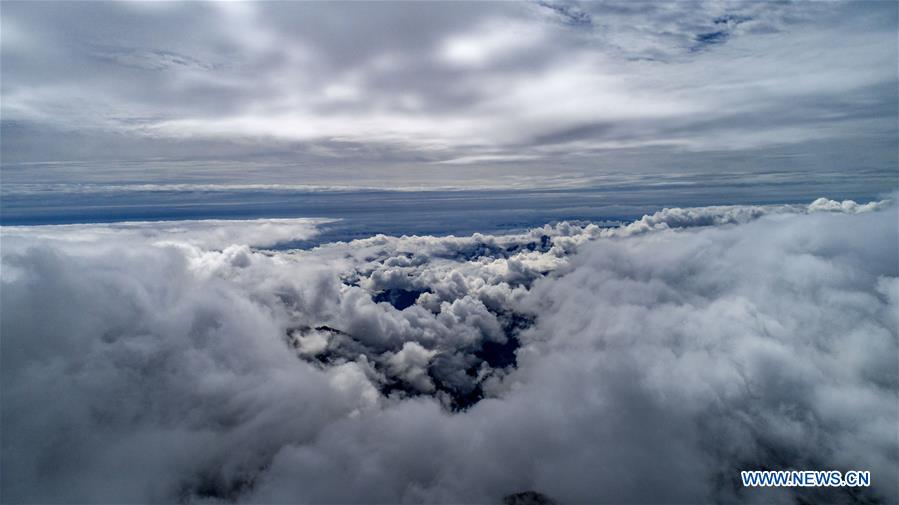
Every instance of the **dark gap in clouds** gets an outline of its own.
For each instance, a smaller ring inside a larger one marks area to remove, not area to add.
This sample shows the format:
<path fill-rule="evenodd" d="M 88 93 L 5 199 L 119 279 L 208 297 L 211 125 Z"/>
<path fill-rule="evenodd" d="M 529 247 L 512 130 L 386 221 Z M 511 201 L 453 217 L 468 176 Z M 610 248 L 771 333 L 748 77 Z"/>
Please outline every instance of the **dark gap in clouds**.
<path fill-rule="evenodd" d="M 482 345 L 480 349 L 473 354 L 494 368 L 503 368 L 510 367 L 514 368 L 517 364 L 517 358 L 515 352 L 520 347 L 520 343 L 516 337 L 507 335 L 505 343 L 499 343 L 492 341 L 485 341 Z M 532 319 L 527 327 L 533 325 Z"/>
<path fill-rule="evenodd" d="M 376 294 L 373 298 L 374 303 L 386 302 L 393 306 L 396 310 L 402 310 L 416 304 L 418 297 L 422 294 L 432 292 L 428 289 L 415 289 L 391 288 Z"/>
<path fill-rule="evenodd" d="M 428 374 L 435 384 L 437 393 L 442 394 L 446 400 L 442 403 L 449 412 L 459 413 L 465 411 L 484 399 L 484 395 L 481 385 L 476 380 L 479 368 L 479 363 L 475 355 L 458 353 L 441 353 L 435 357 L 428 369 Z"/>
<path fill-rule="evenodd" d="M 696 35 L 695 39 L 699 42 L 706 44 L 715 44 L 724 42 L 729 36 L 729 32 L 721 30 L 723 31 L 718 31 L 699 34 Z"/>
<path fill-rule="evenodd" d="M 506 252 L 502 247 L 491 243 L 477 242 L 462 249 L 454 251 L 446 255 L 437 257 L 443 257 L 465 261 L 474 261 L 483 257 L 507 257 Z"/>
<path fill-rule="evenodd" d="M 385 378 L 377 384 L 378 391 L 385 397 L 397 395 L 401 398 L 411 398 L 425 395 L 436 397 L 443 396 L 449 399 L 447 407 L 450 412 L 460 412 L 472 406 L 484 398 L 482 388 L 475 381 L 481 363 L 486 361 L 488 357 L 495 359 L 502 356 L 502 362 L 509 362 L 508 352 L 518 348 L 517 339 L 514 340 L 515 344 L 501 349 L 492 349 L 488 356 L 479 351 L 439 352 L 427 368 L 427 375 L 434 381 L 435 389 L 432 393 L 424 393 L 405 380 L 390 373 L 388 364 L 384 357 L 387 350 L 370 347 L 348 333 L 326 325 L 322 325 L 314 328 L 304 327 L 292 328 L 287 331 L 287 338 L 292 347 L 299 349 L 296 338 L 296 332 L 303 333 L 311 330 L 328 333 L 333 337 L 328 342 L 327 349 L 312 356 L 301 356 L 301 359 L 315 363 L 325 368 L 355 362 L 362 356 L 366 357 L 370 365 Z"/>
<path fill-rule="evenodd" d="M 183 484 L 179 493 L 179 503 L 184 504 L 193 503 L 197 500 L 203 501 L 210 500 L 218 502 L 237 503 L 243 495 L 251 492 L 256 485 L 256 480 L 268 469 L 269 463 L 252 473 L 243 473 L 237 476 L 226 476 L 223 468 L 203 473 L 192 480 Z M 271 454 L 269 459 L 275 455 Z"/>
<path fill-rule="evenodd" d="M 536 316 L 513 312 L 493 312 L 499 318 L 503 327 L 505 339 L 502 343 L 487 339 L 482 339 L 480 349 L 474 351 L 473 355 L 480 360 L 478 364 L 467 369 L 466 374 L 470 376 L 476 376 L 481 365 L 485 363 L 495 370 L 499 369 L 512 370 L 518 367 L 517 352 L 521 345 L 518 335 L 536 324 Z M 457 389 L 450 389 L 452 401 L 452 410 L 459 411 L 469 408 L 485 397 L 481 383 L 476 383 L 474 388 L 467 392 L 460 394 Z"/>
<path fill-rule="evenodd" d="M 552 238 L 546 235 L 541 235 L 539 243 L 535 241 L 532 241 L 525 244 L 514 244 L 506 248 L 506 252 L 511 253 L 515 253 L 524 250 L 546 252 L 552 245 Z"/>
<path fill-rule="evenodd" d="M 429 393 L 423 392 L 390 372 L 389 359 L 383 359 L 387 350 L 369 346 L 349 333 L 327 325 L 292 327 L 286 330 L 287 342 L 295 349 L 299 350 L 298 336 L 314 331 L 331 335 L 327 347 L 311 356 L 300 356 L 305 360 L 310 361 L 326 368 L 356 361 L 361 356 L 365 356 L 377 372 L 386 379 L 377 386 L 383 396 L 415 397 L 424 395 L 447 398 L 446 406 L 450 412 L 460 412 L 468 409 L 485 398 L 481 382 L 477 379 L 485 364 L 493 371 L 502 370 L 514 370 L 517 366 L 517 350 L 522 346 L 518 335 L 537 324 L 535 315 L 500 309 L 487 308 L 489 312 L 495 316 L 501 325 L 504 341 L 498 342 L 483 334 L 474 348 L 455 351 L 439 351 L 427 369 L 427 373 L 435 385 L 435 390 Z M 401 311 L 415 305 L 419 295 L 433 292 L 429 289 L 412 289 L 392 288 L 382 291 L 372 298 L 374 302 L 388 302 L 397 310 Z M 521 252 L 538 251 L 538 242 L 529 242 L 517 250 Z M 549 236 L 543 235 L 540 242 L 546 251 L 550 245 Z M 366 261 L 377 261 L 384 258 L 369 257 Z M 525 282 L 522 286 L 529 287 L 531 282 Z"/>
<path fill-rule="evenodd" d="M 730 38 L 730 32 L 723 30 L 716 31 L 696 34 L 694 40 L 698 43 L 689 49 L 693 52 L 701 50 L 709 46 L 722 44 Z"/>

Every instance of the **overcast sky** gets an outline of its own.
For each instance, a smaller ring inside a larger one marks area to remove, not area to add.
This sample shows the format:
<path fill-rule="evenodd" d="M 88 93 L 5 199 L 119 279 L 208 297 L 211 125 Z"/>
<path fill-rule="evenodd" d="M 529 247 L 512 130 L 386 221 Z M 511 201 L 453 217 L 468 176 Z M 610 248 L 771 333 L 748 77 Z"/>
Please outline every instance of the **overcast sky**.
<path fill-rule="evenodd" d="M 7 177 L 47 181 L 39 170 L 20 171 L 36 162 L 64 162 L 93 177 L 106 169 L 108 177 L 127 181 L 165 165 L 167 173 L 207 174 L 250 182 L 315 180 L 417 176 L 466 180 L 512 174 L 555 180 L 615 172 L 704 170 L 715 173 L 781 170 L 800 172 L 868 170 L 896 173 L 897 4 L 893 2 L 814 3 L 730 2 L 568 3 L 542 1 L 526 3 L 285 3 L 3 2 L 2 13 L 2 156 Z"/>

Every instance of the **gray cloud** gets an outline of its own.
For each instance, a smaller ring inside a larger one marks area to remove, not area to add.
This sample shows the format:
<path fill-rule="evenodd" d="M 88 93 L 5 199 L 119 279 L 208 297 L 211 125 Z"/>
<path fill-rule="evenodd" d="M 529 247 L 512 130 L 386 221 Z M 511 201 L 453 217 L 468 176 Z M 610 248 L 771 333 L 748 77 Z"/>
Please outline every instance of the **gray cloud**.
<path fill-rule="evenodd" d="M 461 160 L 481 167 L 505 166 L 503 174 L 551 165 L 559 174 L 601 174 L 611 166 L 630 165 L 634 148 L 661 149 L 666 170 L 713 164 L 719 152 L 731 152 L 756 170 L 764 169 L 758 156 L 785 149 L 802 160 L 803 168 L 850 169 L 815 147 L 823 139 L 839 151 L 863 155 L 881 172 L 895 168 L 896 5 L 887 2 L 758 4 L 725 2 L 661 3 L 426 3 L 327 4 L 311 3 L 189 4 L 94 3 L 86 5 L 8 3 L 3 16 L 3 166 L 30 161 L 155 160 L 228 160 L 238 164 L 221 172 L 240 172 L 239 163 L 265 154 L 275 168 L 272 177 L 305 178 L 307 164 L 351 165 L 360 172 L 389 168 L 396 173 L 412 173 L 426 164 Z M 654 170 L 660 161 L 651 153 L 639 155 L 632 171 Z"/>
<path fill-rule="evenodd" d="M 257 249 L 314 233 L 311 221 L 202 222 L 2 228 L 2 491 L 5 500 L 24 502 L 408 502 L 498 503 L 507 495 L 533 489 L 561 502 L 756 502 L 896 500 L 897 452 L 897 283 L 895 207 L 888 202 L 861 204 L 820 199 L 808 205 L 730 206 L 664 210 L 618 228 L 562 223 L 515 235 L 375 237 L 292 252 Z M 762 468 L 870 469 L 874 487 L 851 494 L 834 491 L 745 490 L 737 486 L 738 470 Z"/>

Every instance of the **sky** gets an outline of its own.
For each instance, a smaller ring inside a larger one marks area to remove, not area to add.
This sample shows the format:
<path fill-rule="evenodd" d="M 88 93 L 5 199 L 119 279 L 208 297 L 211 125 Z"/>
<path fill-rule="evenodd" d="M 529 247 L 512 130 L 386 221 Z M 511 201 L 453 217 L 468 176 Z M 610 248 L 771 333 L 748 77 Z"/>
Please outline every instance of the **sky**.
<path fill-rule="evenodd" d="M 536 2 L 0 2 L 0 500 L 18 503 L 452 503 L 519 505 L 597 503 L 899 503 L 899 272 L 896 2 Z M 748 488 L 738 479 L 742 470 L 868 470 L 870 487 Z"/>
<path fill-rule="evenodd" d="M 773 172 L 797 181 L 835 182 L 836 174 L 857 173 L 867 190 L 896 187 L 897 125 L 897 5 L 893 2 L 537 2 L 514 3 L 308 2 L 199 3 L 157 2 L 4 2 L 2 9 L 2 177 L 9 192 L 23 185 L 110 184 L 265 184 L 403 188 L 576 187 L 601 184 L 611 175 L 624 178 L 638 174 L 703 174 L 751 182 Z"/>

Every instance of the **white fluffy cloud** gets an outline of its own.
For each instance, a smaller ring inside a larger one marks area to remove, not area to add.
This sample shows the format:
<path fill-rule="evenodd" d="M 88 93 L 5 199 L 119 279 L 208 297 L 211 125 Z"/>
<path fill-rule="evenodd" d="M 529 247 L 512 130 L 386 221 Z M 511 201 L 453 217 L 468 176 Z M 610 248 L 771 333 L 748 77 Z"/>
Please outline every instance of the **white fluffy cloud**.
<path fill-rule="evenodd" d="M 300 251 L 258 249 L 314 234 L 313 222 L 182 223 L 2 228 L 2 490 L 4 499 L 19 502 L 159 502 L 221 500 L 256 502 L 499 502 L 508 495 L 533 489 L 560 502 L 730 502 L 896 500 L 897 446 L 897 307 L 899 303 L 896 209 L 885 202 L 865 205 L 819 200 L 807 205 L 669 209 L 615 229 L 561 223 L 516 235 L 456 237 L 376 237 Z M 737 486 L 739 469 L 871 469 L 875 485 L 856 494 L 828 491 L 748 491 Z"/>

